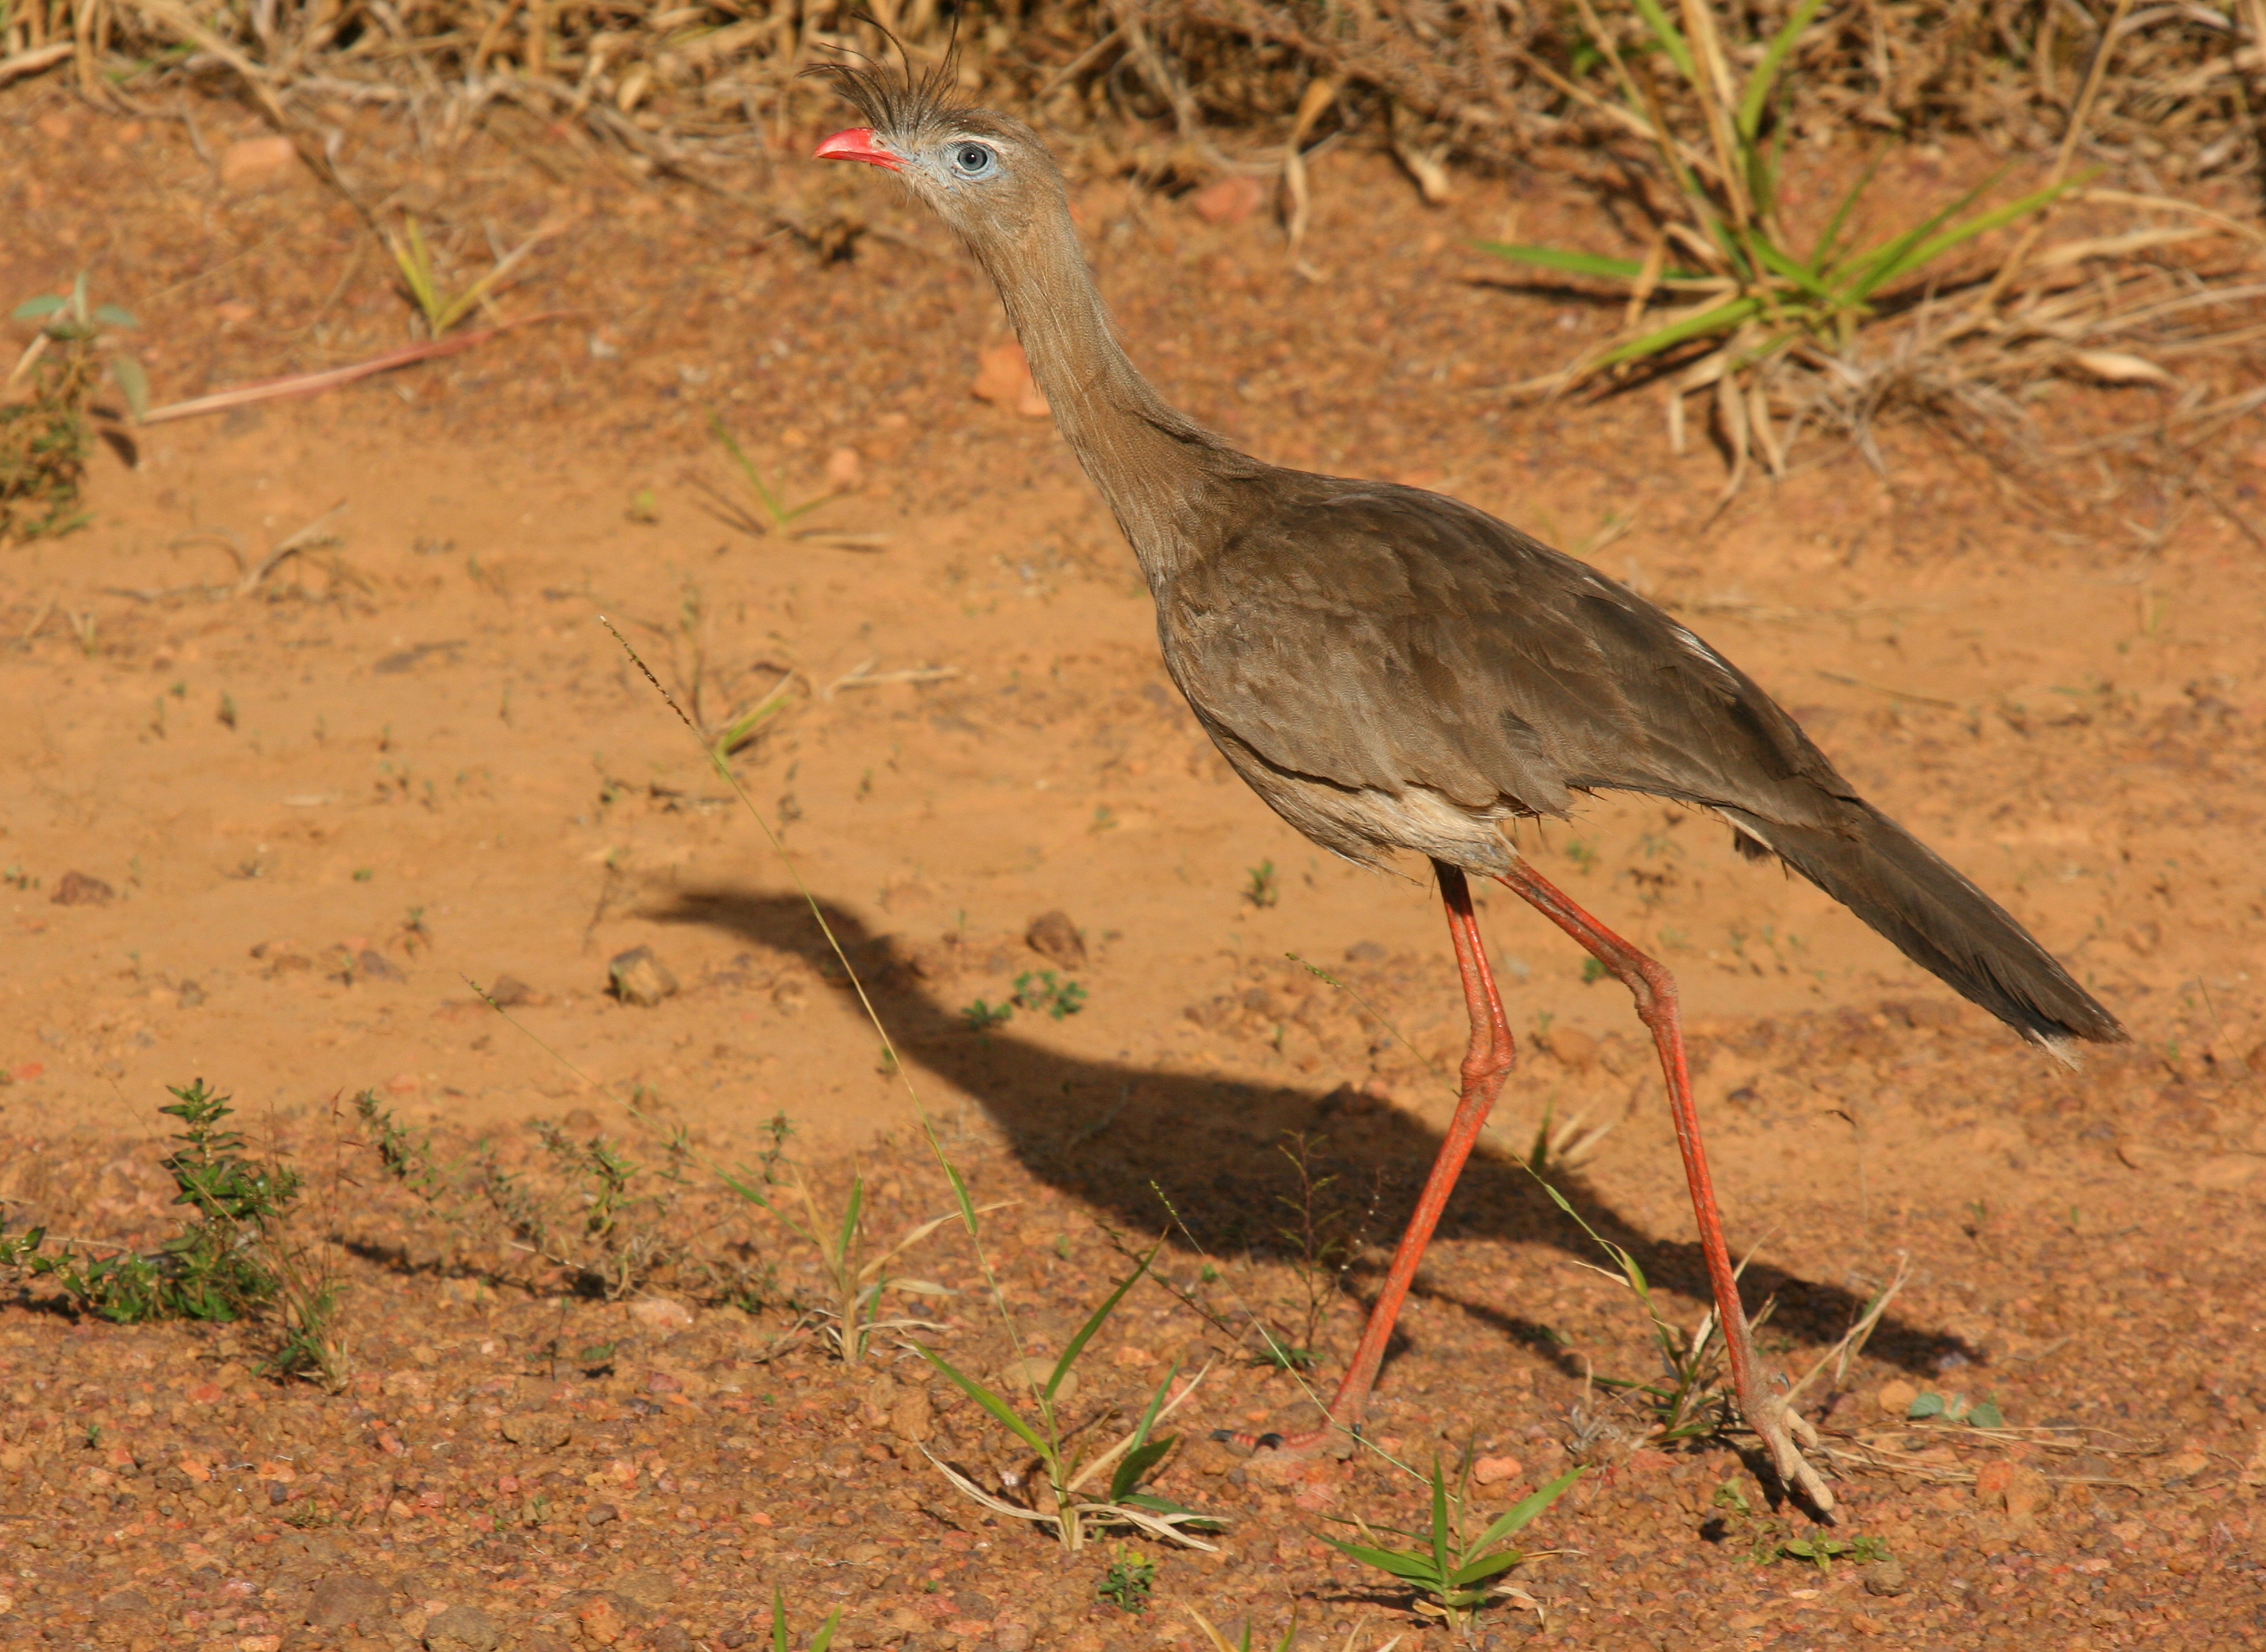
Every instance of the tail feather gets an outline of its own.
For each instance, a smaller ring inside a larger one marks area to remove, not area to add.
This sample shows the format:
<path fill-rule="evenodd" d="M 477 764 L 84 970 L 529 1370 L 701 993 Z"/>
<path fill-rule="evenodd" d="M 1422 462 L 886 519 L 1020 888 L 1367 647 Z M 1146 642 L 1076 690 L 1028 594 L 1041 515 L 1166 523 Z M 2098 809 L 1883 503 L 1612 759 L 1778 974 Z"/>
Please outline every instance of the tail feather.
<path fill-rule="evenodd" d="M 2128 1036 L 2114 1017 L 2086 991 L 2011 915 L 1901 826 L 1860 800 L 1853 800 L 1838 828 L 1785 825 L 1732 808 L 1723 811 L 1740 832 L 1763 844 L 1897 946 L 1907 957 L 2021 1033 L 2073 1065 L 2070 1041 L 2122 1042 Z"/>

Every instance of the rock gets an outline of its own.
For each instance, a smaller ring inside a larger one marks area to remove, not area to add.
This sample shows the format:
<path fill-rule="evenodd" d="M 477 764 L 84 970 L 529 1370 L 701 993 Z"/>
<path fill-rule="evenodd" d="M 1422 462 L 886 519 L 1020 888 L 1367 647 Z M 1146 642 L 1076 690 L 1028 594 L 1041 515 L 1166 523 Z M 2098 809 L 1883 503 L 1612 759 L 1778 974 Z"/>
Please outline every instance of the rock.
<path fill-rule="evenodd" d="M 501 1434 L 508 1442 L 536 1451 L 553 1451 L 564 1446 L 571 1436 L 571 1427 L 565 1417 L 548 1412 L 530 1412 L 507 1414 L 501 1421 Z"/>
<path fill-rule="evenodd" d="M 1981 1502 L 2003 1508 L 2016 1472 L 2015 1465 L 2003 1459 L 1995 1459 L 1984 1464 L 1977 1470 L 1974 1489 L 1977 1500 Z"/>
<path fill-rule="evenodd" d="M 449 1606 L 428 1621 L 422 1640 L 430 1652 L 493 1652 L 502 1639 L 501 1627 L 484 1612 L 474 1606 L 460 1604 Z"/>
<path fill-rule="evenodd" d="M 658 1296 L 647 1296 L 632 1303 L 629 1311 L 631 1318 L 646 1330 L 668 1334 L 690 1328 L 695 1322 L 696 1316 L 691 1309 L 672 1299 Z"/>
<path fill-rule="evenodd" d="M 581 1626 L 584 1638 L 599 1647 L 612 1647 L 621 1641 L 627 1630 L 645 1625 L 651 1617 L 645 1608 L 627 1597 L 613 1591 L 581 1591 L 566 1596 L 559 1603 L 561 1610 L 573 1613 Z"/>
<path fill-rule="evenodd" d="M 648 1632 L 645 1645 L 654 1652 L 696 1652 L 696 1644 L 682 1624 L 664 1623 Z"/>
<path fill-rule="evenodd" d="M 207 995 L 198 982 L 192 980 L 186 980 L 181 983 L 178 990 L 178 1004 L 182 1009 L 198 1007 L 206 1002 Z"/>
<path fill-rule="evenodd" d="M 271 180 L 286 170 L 297 159 L 296 148 L 289 138 L 278 135 L 238 141 L 223 150 L 220 161 L 220 180 L 224 188 L 245 187 Z"/>
<path fill-rule="evenodd" d="M 1012 1620 L 996 1623 L 991 1640 L 998 1652 L 1027 1652 L 1032 1642 L 1033 1632 L 1027 1626 Z"/>
<path fill-rule="evenodd" d="M 122 1589 L 102 1597 L 97 1604 L 96 1612 L 102 1616 L 131 1616 L 149 1613 L 155 1609 L 146 1596 L 133 1589 Z"/>
<path fill-rule="evenodd" d="M 640 947 L 618 954 L 608 964 L 611 990 L 623 1003 L 647 1007 L 656 1005 L 680 990 L 676 977 L 655 958 L 649 947 Z"/>
<path fill-rule="evenodd" d="M 372 1578 L 353 1573 L 334 1573 L 317 1581 L 304 1619 L 310 1626 L 322 1629 L 336 1629 L 356 1623 L 367 1625 L 374 1631 L 388 1615 L 392 1591 Z"/>
<path fill-rule="evenodd" d="M 933 1403 L 927 1388 L 910 1386 L 904 1389 L 896 1399 L 890 1413 L 890 1426 L 897 1437 L 909 1443 L 923 1443 L 933 1436 Z"/>
<path fill-rule="evenodd" d="M 2051 1503 L 2055 1495 L 2052 1483 L 2038 1470 L 2024 1466 L 2017 1466 L 2005 1492 L 2005 1504 L 2009 1518 L 2020 1521 L 2032 1520 Z"/>
<path fill-rule="evenodd" d="M 1902 1562 L 1892 1558 L 1865 1568 L 1863 1575 L 1864 1586 L 1868 1592 L 1880 1597 L 1893 1597 L 1904 1593 L 1909 1586 L 1908 1574 Z"/>
<path fill-rule="evenodd" d="M 394 983 L 405 982 L 406 978 L 403 972 L 381 953 L 372 948 L 365 948 L 360 953 L 356 961 L 356 976 L 362 979 Z"/>
<path fill-rule="evenodd" d="M 591 1505 L 587 1511 L 585 1517 L 587 1524 L 595 1526 L 612 1522 L 619 1517 L 619 1510 L 610 1503 L 599 1502 Z"/>
<path fill-rule="evenodd" d="M 1240 223 L 1249 219 L 1266 201 L 1266 186 L 1255 177 L 1239 173 L 1215 182 L 1192 193 L 1188 199 L 1192 209 L 1207 223 L 1217 225 Z"/>
<path fill-rule="evenodd" d="M 1083 968 L 1088 956 L 1082 935 L 1065 912 L 1056 910 L 1042 914 L 1029 922 L 1025 939 L 1034 950 L 1066 969 Z"/>
<path fill-rule="evenodd" d="M 853 491 L 862 479 L 863 457 L 857 449 L 844 446 L 831 450 L 824 468 L 824 479 L 832 491 L 838 493 Z"/>
<path fill-rule="evenodd" d="M 2245 1065 L 2254 1073 L 2266 1078 L 2266 1041 L 2262 1041 L 2249 1051 L 2244 1058 Z"/>
<path fill-rule="evenodd" d="M 977 399 L 1004 407 L 1025 417 L 1047 417 L 1051 408 L 1032 381 L 1024 351 L 1020 344 L 1011 341 L 979 352 L 979 371 L 971 386 L 971 394 Z"/>
<path fill-rule="evenodd" d="M 1515 1478 L 1523 1472 L 1524 1465 L 1518 1458 L 1507 1456 L 1484 1456 L 1478 1458 L 1473 1466 L 1473 1476 L 1475 1481 L 1483 1486 L 1492 1486 Z"/>
<path fill-rule="evenodd" d="M 1884 1414 L 1898 1420 L 1907 1418 L 1911 1406 L 1919 1393 L 1915 1385 L 1902 1379 L 1896 1379 L 1883 1385 L 1874 1395 L 1875 1407 Z"/>
<path fill-rule="evenodd" d="M 1002 1391 L 1011 1404 L 1018 1402 L 1031 1392 L 1042 1388 L 1053 1373 L 1056 1358 L 1034 1355 L 1008 1363 L 999 1370 L 998 1378 Z M 1055 1391 L 1056 1403 L 1065 1403 L 1074 1399 L 1079 1382 L 1075 1368 L 1066 1372 Z"/>
<path fill-rule="evenodd" d="M 67 906 L 87 905 L 106 905 L 116 897 L 114 889 L 105 881 L 77 871 L 63 874 L 50 898 L 52 903 Z"/>
<path fill-rule="evenodd" d="M 664 1610 L 676 1601 L 682 1592 L 676 1580 L 666 1572 L 647 1569 L 631 1573 L 615 1580 L 611 1585 L 612 1590 L 649 1608 Z"/>

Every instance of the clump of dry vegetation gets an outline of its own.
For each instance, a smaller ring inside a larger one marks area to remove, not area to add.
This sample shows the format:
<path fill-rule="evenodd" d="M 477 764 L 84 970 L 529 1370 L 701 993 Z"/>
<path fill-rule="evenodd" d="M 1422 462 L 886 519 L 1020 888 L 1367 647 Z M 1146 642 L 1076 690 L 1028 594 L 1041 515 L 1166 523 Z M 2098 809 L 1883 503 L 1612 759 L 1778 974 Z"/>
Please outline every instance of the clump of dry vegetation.
<path fill-rule="evenodd" d="M 2201 444 L 2253 406 L 2222 383 L 2227 350 L 2257 333 L 2255 231 L 2175 195 L 2266 164 L 2266 0 L 2185 8 L 2046 0 L 1916 0 L 1863 6 L 1777 0 L 1730 9 L 1699 0 L 1578 0 L 1313 9 L 1282 0 L 1068 0 L 1049 6 L 947 8 L 937 0 L 782 6 L 763 0 L 571 7 L 510 0 L 282 0 L 244 9 L 208 0 L 127 0 L 91 10 L 28 0 L 0 31 L 0 84 L 43 70 L 72 73 L 89 99 L 137 109 L 162 85 L 246 99 L 376 225 L 383 189 L 340 158 L 340 134 L 376 119 L 412 128 L 421 154 L 443 159 L 476 130 L 541 162 L 559 132 L 635 168 L 744 198 L 735 179 L 834 113 L 830 94 L 802 71 L 851 52 L 930 64 L 954 49 L 967 96 L 1030 115 L 1086 173 L 1129 173 L 1168 190 L 1235 172 L 1274 178 L 1295 269 L 1313 196 L 1305 157 L 1346 141 L 1388 149 L 1430 201 L 1448 197 L 1453 166 L 1548 165 L 1593 189 L 1620 245 L 1559 249 L 1552 274 L 1604 286 L 1626 309 L 1625 331 L 1542 384 L 1616 391 L 1668 374 L 1670 440 L 1682 446 L 1685 398 L 1701 391 L 1736 491 L 1753 457 L 1776 475 L 1806 430 L 1838 430 L 1884 465 L 1872 431 L 1884 414 L 1917 413 L 2014 471 L 2136 454 L 2192 493 Z M 1860 185 L 1892 146 L 1955 136 L 2006 157 L 2007 186 L 1876 210 Z M 2078 450 L 2051 450 L 2033 428 L 2030 406 L 2064 378 L 2162 395 L 2155 417 Z M 825 258 L 845 257 L 868 228 L 855 204 L 811 206 L 778 193 L 747 203 Z M 471 310 L 519 252 L 452 301 L 441 292 L 413 226 L 388 242 L 435 337 Z M 1837 175 L 1838 210 L 1788 214 L 1779 185 L 1796 162 Z M 67 441 L 41 473 L 69 471 Z M 76 496 L 61 485 L 41 524 Z"/>
<path fill-rule="evenodd" d="M 632 0 L 593 8 L 494 0 L 282 0 L 246 8 L 210 0 L 129 0 L 90 9 L 61 0 L 29 0 L 11 9 L 0 41 L 0 83 L 51 69 L 71 73 L 90 98 L 128 106 L 184 79 L 249 94 L 277 123 L 306 131 L 311 161 L 324 163 L 320 128 L 344 107 L 375 105 L 413 121 L 421 142 L 444 147 L 500 107 L 561 119 L 654 166 L 676 169 L 705 150 L 752 150 L 823 115 L 829 95 L 796 77 L 841 50 L 881 53 L 886 28 L 920 59 L 957 40 L 967 91 L 1088 138 L 1089 162 L 1203 169 L 1255 140 L 1275 153 L 1297 122 L 1318 142 L 1355 127 L 1378 133 L 1419 167 L 1451 157 L 1494 164 L 1557 150 L 1556 162 L 1614 172 L 1629 123 L 1617 108 L 1609 46 L 1641 53 L 1651 27 L 1638 7 L 1593 14 L 1564 0 L 1468 7 L 1418 0 L 1377 7 L 1309 7 L 1281 0 L 1071 0 L 1040 7 L 715 0 L 695 5 Z M 1793 135 L 1974 133 L 2007 153 L 2041 153 L 2061 140 L 2102 42 L 2115 36 L 2121 69 L 2102 90 L 2092 139 L 2167 186 L 2256 165 L 2260 139 L 2255 113 L 2266 91 L 2266 11 L 2257 1 L 2140 10 L 2047 0 L 1895 0 L 1828 9 L 1800 31 L 1786 63 Z M 1740 33 L 1767 41 L 1801 9 L 1798 0 L 1763 0 L 1737 11 Z M 1656 91 L 1665 107 L 1690 109 L 1694 93 L 1661 75 Z M 1327 117 L 1307 106 L 1318 84 L 1329 91 Z"/>

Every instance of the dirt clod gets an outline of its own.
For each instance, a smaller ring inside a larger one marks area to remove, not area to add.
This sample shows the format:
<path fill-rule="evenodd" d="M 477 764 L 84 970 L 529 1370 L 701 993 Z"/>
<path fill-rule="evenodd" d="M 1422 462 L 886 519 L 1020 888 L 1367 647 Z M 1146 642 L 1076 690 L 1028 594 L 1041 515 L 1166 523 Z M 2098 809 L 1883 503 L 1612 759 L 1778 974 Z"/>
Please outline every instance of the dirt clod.
<path fill-rule="evenodd" d="M 1064 968 L 1082 968 L 1086 963 L 1087 954 L 1083 936 L 1064 910 L 1052 910 L 1032 919 L 1026 932 L 1026 942 L 1035 951 Z"/>
<path fill-rule="evenodd" d="M 355 1573 L 333 1573 L 316 1583 L 306 1614 L 306 1623 L 317 1628 L 334 1629 L 358 1623 L 375 1627 L 388 1613 L 393 1592 L 372 1578 Z"/>
<path fill-rule="evenodd" d="M 618 954 L 609 963 L 609 975 L 612 991 L 622 1003 L 645 1007 L 656 1006 L 679 991 L 679 984 L 674 974 L 657 960 L 649 947 L 639 947 Z"/>
<path fill-rule="evenodd" d="M 487 1613 L 471 1604 L 458 1604 L 449 1606 L 428 1621 L 423 1638 L 428 1652 L 492 1652 L 501 1642 L 502 1630 Z"/>
<path fill-rule="evenodd" d="M 51 903 L 67 906 L 89 905 L 106 905 L 115 898 L 115 891 L 106 881 L 73 870 L 62 875 L 50 898 Z"/>
<path fill-rule="evenodd" d="M 564 1446 L 571 1436 L 571 1428 L 564 1417 L 547 1412 L 523 1412 L 507 1414 L 501 1422 L 501 1431 L 507 1441 L 536 1451 L 553 1451 Z"/>

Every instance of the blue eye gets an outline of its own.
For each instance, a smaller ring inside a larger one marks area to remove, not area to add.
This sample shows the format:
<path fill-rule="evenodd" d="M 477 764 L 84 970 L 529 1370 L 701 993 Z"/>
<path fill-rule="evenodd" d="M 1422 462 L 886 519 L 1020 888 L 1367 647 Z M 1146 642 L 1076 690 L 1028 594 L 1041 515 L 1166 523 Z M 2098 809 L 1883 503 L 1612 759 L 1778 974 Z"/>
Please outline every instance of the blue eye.
<path fill-rule="evenodd" d="M 974 179 L 987 176 L 996 169 L 998 160 L 993 151 L 985 145 L 972 142 L 963 142 L 952 145 L 947 154 L 951 168 L 960 176 Z"/>

